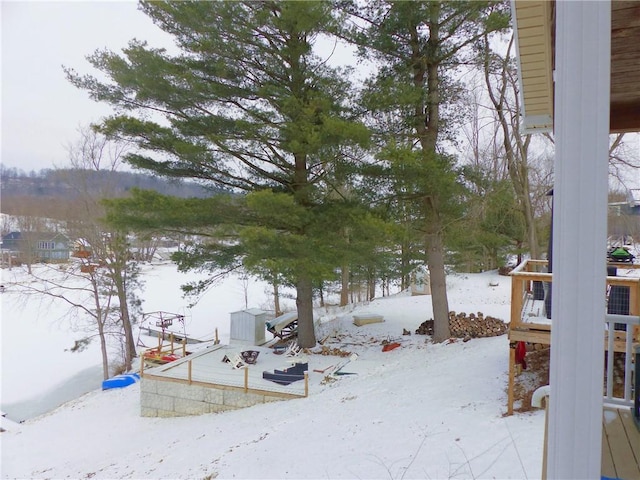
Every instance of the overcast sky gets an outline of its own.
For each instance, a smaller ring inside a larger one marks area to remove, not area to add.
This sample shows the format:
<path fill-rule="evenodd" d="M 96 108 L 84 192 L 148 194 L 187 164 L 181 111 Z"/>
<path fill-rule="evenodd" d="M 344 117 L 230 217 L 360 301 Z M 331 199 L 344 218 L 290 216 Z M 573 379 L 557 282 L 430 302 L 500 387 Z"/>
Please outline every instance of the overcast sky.
<path fill-rule="evenodd" d="M 148 40 L 152 46 L 166 46 L 168 41 L 161 30 L 154 26 L 150 19 L 137 10 L 137 4 L 132 1 L 100 1 L 34 2 L 1 0 L 1 112 L 1 161 L 6 166 L 19 168 L 28 171 L 69 165 L 67 146 L 78 139 L 77 129 L 90 123 L 111 112 L 108 106 L 91 101 L 87 93 L 72 86 L 65 78 L 62 65 L 73 68 L 82 73 L 97 73 L 84 57 L 101 48 L 119 51 L 133 38 Z"/>
<path fill-rule="evenodd" d="M 0 0 L 1 34 L 1 160 L 4 166 L 19 168 L 26 171 L 69 166 L 67 147 L 78 140 L 77 130 L 111 113 L 109 106 L 91 101 L 86 92 L 75 88 L 65 78 L 62 66 L 70 67 L 81 73 L 98 73 L 84 58 L 98 49 L 106 48 L 119 52 L 133 38 L 148 41 L 152 46 L 166 47 L 171 45 L 171 39 L 138 10 L 136 1 L 46 1 L 36 2 Z M 344 47 L 334 50 L 335 45 L 325 45 L 322 54 L 332 57 L 332 64 L 354 64 L 353 58 Z M 631 144 L 634 158 L 638 159 L 640 148 L 640 136 L 634 135 Z M 640 186 L 638 170 L 630 172 L 630 184 Z"/>
<path fill-rule="evenodd" d="M 66 80 L 62 66 L 70 67 L 81 73 L 98 74 L 85 58 L 97 49 L 107 48 L 118 53 L 133 38 L 148 41 L 152 47 L 170 47 L 172 43 L 170 37 L 153 24 L 149 18 L 139 11 L 135 1 L 44 1 L 36 2 L 0 0 L 2 61 L 1 130 L 1 159 L 4 166 L 21 168 L 26 171 L 68 166 L 68 145 L 77 141 L 79 127 L 87 125 L 112 112 L 109 106 L 91 101 L 87 93 L 74 87 Z M 332 57 L 332 63 L 342 65 L 353 62 L 353 56 L 344 48 L 334 50 L 335 44 L 325 46 L 325 55 Z"/>

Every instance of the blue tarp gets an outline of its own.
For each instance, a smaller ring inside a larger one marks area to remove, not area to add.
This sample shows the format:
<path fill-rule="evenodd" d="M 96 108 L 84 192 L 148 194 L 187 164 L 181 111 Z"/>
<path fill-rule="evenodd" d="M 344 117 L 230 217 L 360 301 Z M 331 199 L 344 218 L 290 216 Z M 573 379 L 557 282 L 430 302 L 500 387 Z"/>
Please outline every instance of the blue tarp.
<path fill-rule="evenodd" d="M 115 388 L 122 388 L 135 383 L 141 378 L 137 372 L 132 374 L 123 374 L 117 375 L 113 377 L 102 382 L 102 388 L 103 390 Z"/>

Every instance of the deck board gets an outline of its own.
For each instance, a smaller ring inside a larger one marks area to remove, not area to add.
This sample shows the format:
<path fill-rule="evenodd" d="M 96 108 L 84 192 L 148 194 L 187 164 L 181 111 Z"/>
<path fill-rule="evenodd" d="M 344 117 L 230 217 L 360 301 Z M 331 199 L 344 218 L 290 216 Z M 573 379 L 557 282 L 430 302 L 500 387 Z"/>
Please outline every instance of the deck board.
<path fill-rule="evenodd" d="M 630 409 L 626 408 L 605 408 L 603 418 L 602 473 L 606 477 L 628 480 L 640 480 L 640 434 L 633 421 Z"/>
<path fill-rule="evenodd" d="M 629 439 L 629 443 L 636 462 L 638 479 L 640 479 L 640 431 L 633 420 L 631 410 L 622 410 L 619 412 L 626 434 Z"/>
<path fill-rule="evenodd" d="M 610 448 L 605 429 L 603 426 L 602 435 L 602 451 L 601 472 L 604 477 L 612 478 L 616 478 L 616 473 Z"/>

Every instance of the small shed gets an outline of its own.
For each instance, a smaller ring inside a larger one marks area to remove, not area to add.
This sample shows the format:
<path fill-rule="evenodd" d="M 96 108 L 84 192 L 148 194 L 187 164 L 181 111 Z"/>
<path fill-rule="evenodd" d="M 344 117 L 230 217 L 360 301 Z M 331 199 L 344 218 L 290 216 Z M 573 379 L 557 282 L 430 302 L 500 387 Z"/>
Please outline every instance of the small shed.
<path fill-rule="evenodd" d="M 430 274 L 428 268 L 425 266 L 418 266 L 411 274 L 411 288 L 410 288 L 412 296 L 419 295 L 431 295 Z"/>
<path fill-rule="evenodd" d="M 230 313 L 230 343 L 234 343 L 248 345 L 260 345 L 266 342 L 265 335 L 265 327 L 267 320 L 271 318 L 270 313 L 257 308 L 253 308 Z"/>
<path fill-rule="evenodd" d="M 627 197 L 627 207 L 625 212 L 629 215 L 636 215 L 640 216 L 640 188 L 635 188 L 637 189 L 632 189 L 628 190 Z"/>

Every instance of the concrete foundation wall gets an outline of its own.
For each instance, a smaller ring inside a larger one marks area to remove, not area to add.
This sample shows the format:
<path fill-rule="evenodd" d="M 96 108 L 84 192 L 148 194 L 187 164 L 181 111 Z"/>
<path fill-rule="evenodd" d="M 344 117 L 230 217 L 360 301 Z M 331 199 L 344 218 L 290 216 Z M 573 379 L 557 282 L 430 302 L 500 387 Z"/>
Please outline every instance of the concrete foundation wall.
<path fill-rule="evenodd" d="M 170 417 L 206 414 L 248 407 L 258 404 L 282 400 L 282 398 L 229 388 L 197 385 L 152 379 L 142 377 L 141 382 L 141 417 Z"/>

